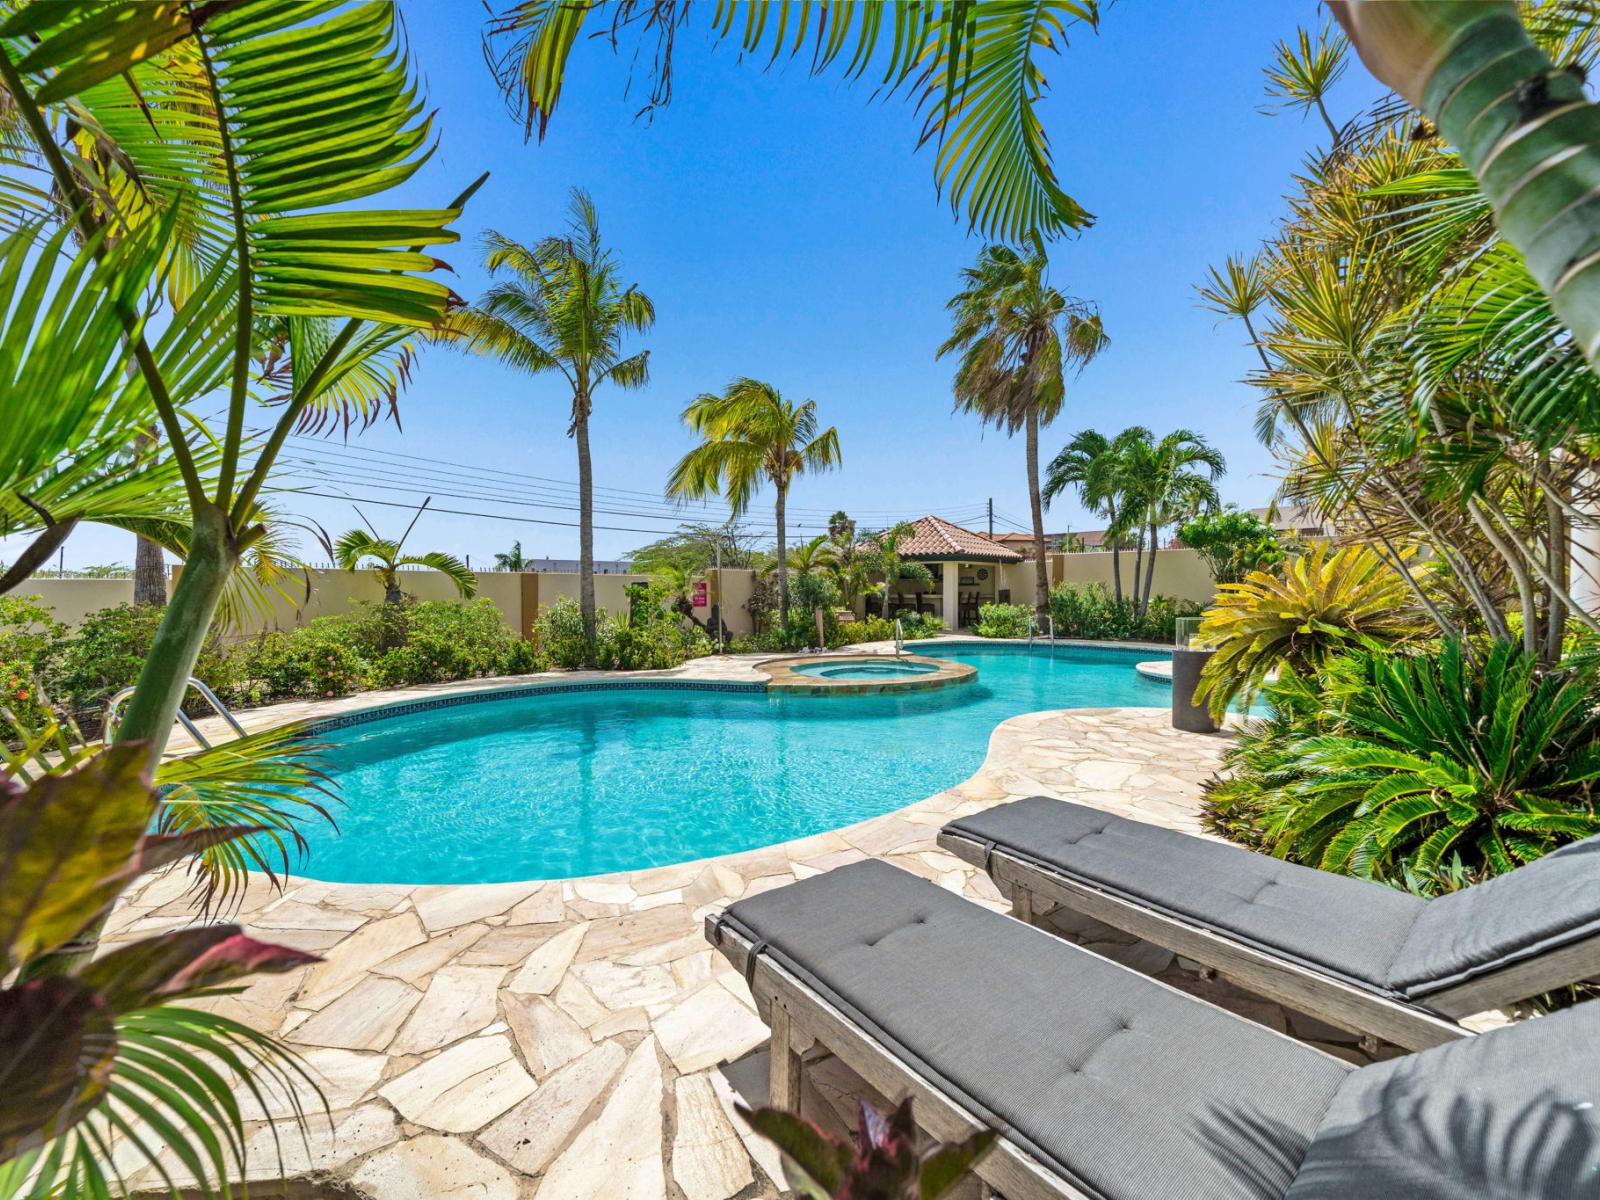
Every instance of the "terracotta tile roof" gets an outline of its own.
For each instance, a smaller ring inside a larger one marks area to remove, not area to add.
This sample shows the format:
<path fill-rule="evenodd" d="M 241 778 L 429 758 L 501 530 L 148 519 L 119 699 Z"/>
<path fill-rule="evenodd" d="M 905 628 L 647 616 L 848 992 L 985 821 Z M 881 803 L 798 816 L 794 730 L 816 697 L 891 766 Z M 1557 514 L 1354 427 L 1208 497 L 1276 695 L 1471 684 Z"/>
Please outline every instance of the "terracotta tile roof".
<path fill-rule="evenodd" d="M 902 557 L 910 559 L 1009 562 L 1023 561 L 1023 554 L 983 535 L 929 514 L 915 521 L 912 534 L 900 543 L 899 552 Z"/>

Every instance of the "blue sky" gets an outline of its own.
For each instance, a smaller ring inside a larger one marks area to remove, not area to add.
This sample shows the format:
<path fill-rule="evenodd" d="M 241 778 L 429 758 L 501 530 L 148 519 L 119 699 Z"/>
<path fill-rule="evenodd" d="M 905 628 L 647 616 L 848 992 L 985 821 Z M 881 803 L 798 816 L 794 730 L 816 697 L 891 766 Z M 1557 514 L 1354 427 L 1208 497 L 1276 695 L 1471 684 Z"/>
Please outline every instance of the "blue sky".
<path fill-rule="evenodd" d="M 526 144 L 495 90 L 481 56 L 476 7 L 449 0 L 405 4 L 414 53 L 438 116 L 439 150 L 399 199 L 441 204 L 484 168 L 493 173 L 460 222 L 463 243 L 445 252 L 465 297 L 483 288 L 476 236 L 489 227 L 526 241 L 561 227 L 571 186 L 588 188 L 628 275 L 654 299 L 659 322 L 637 345 L 652 350 L 650 386 L 597 395 L 591 435 L 602 509 L 595 545 L 602 558 L 620 554 L 673 524 L 659 494 L 670 465 L 692 444 L 677 415 L 693 396 L 745 373 L 773 382 L 791 399 L 812 398 L 841 435 L 844 468 L 796 487 L 791 532 L 806 537 L 840 506 L 870 525 L 929 511 L 972 517 L 992 495 L 1001 530 L 1028 519 L 1021 444 L 950 411 L 950 363 L 933 357 L 949 326 L 943 305 L 981 244 L 934 194 L 931 154 L 913 152 L 919 121 L 904 100 L 872 103 L 868 87 L 808 76 L 799 62 L 767 71 L 709 43 L 705 8 L 679 36 L 673 102 L 648 121 L 634 119 L 649 85 L 641 68 L 626 95 L 631 55 L 592 41 L 576 48 L 565 95 L 544 142 Z M 1099 35 L 1082 32 L 1063 55 L 1044 61 L 1052 91 L 1040 109 L 1065 188 L 1099 218 L 1091 230 L 1052 248 L 1054 282 L 1100 306 L 1112 346 L 1070 388 L 1065 414 L 1044 436 L 1045 459 L 1079 428 L 1196 428 L 1228 456 L 1223 498 L 1248 507 L 1271 496 L 1270 460 L 1251 435 L 1252 394 L 1239 380 L 1253 361 L 1240 330 L 1195 307 L 1194 286 L 1226 254 L 1252 248 L 1278 219 L 1290 177 L 1316 142 L 1320 123 L 1263 114 L 1262 69 L 1276 40 L 1320 19 L 1316 4 L 1236 0 L 1223 7 L 1127 0 L 1106 9 Z M 576 529 L 529 520 L 569 521 L 576 452 L 565 434 L 569 398 L 559 377 L 530 378 L 446 351 L 427 351 L 402 402 L 403 431 L 384 424 L 350 439 L 296 444 L 319 488 L 367 498 L 360 507 L 385 534 L 409 517 L 375 500 L 469 510 L 514 518 L 425 514 L 411 545 L 485 560 L 518 538 L 532 556 L 575 556 Z M 132 558 L 127 534 L 86 529 L 67 543 L 67 566 Z M 337 533 L 357 522 L 350 502 L 296 498 L 283 505 Z M 1376 90 L 1355 62 L 1333 104 L 1342 117 Z M 1065 498 L 1046 516 L 1049 528 L 1092 528 L 1095 522 Z M 769 493 L 753 508 L 751 525 L 771 527 Z"/>

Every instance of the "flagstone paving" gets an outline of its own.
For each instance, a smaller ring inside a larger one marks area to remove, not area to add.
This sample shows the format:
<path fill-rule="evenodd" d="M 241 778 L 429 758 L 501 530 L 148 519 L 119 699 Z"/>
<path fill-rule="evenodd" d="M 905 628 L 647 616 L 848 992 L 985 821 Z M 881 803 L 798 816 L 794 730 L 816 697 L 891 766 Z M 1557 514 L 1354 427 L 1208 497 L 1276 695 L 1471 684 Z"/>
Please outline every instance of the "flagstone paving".
<path fill-rule="evenodd" d="M 316 951 L 324 961 L 205 1003 L 279 1035 L 302 1054 L 333 1112 L 315 1119 L 308 1143 L 290 1133 L 288 1101 L 247 1102 L 253 1179 L 278 1175 L 272 1134 L 281 1134 L 288 1175 L 329 1180 L 370 1198 L 740 1200 L 781 1194 L 778 1159 L 734 1115 L 735 1091 L 723 1067 L 761 1048 L 768 1037 L 743 980 L 702 940 L 702 919 L 741 897 L 874 855 L 997 910 L 1006 904 L 986 875 L 936 847 L 935 834 L 947 820 L 1015 797 L 1048 793 L 1194 833 L 1201 786 L 1216 768 L 1226 738 L 1174 732 L 1159 709 L 1103 709 L 1027 714 L 998 727 L 980 773 L 955 788 L 861 824 L 781 845 L 700 862 L 579 880 L 475 886 L 336 885 L 291 879 L 282 894 L 254 877 L 235 917 L 254 936 Z M 112 941 L 191 920 L 181 881 L 164 874 L 143 881 L 107 926 Z M 807 1079 L 807 1115 L 839 1128 L 860 1088 L 837 1063 L 822 1063 Z M 1095 948 L 1167 978 L 1179 973 L 1171 955 L 1089 930 Z M 1290 1021 L 1279 1008 L 1188 976 L 1184 984 L 1281 1029 Z M 1325 1027 L 1309 1033 L 1338 1040 L 1325 1048 L 1352 1056 L 1347 1040 Z M 713 664 L 722 679 L 750 670 L 746 661 Z M 149 1167 L 129 1181 L 152 1187 L 159 1179 Z"/>

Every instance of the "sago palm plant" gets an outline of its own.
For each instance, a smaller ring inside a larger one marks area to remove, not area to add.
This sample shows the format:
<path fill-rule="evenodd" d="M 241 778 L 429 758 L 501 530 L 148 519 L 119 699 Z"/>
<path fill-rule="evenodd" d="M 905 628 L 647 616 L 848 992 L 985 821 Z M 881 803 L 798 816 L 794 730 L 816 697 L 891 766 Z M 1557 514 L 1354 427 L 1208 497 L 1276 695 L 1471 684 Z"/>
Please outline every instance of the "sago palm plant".
<path fill-rule="evenodd" d="M 368 530 L 352 529 L 341 536 L 334 546 L 334 560 L 340 568 L 350 572 L 368 568 L 384 589 L 384 604 L 399 605 L 403 599 L 399 573 L 401 568 L 409 566 L 428 568 L 447 576 L 463 599 L 470 599 L 477 593 L 476 575 L 458 559 L 447 553 L 436 551 L 407 555 L 403 553 L 403 541 L 379 538 Z"/>
<path fill-rule="evenodd" d="M 1501 874 L 1566 842 L 1600 833 L 1597 793 L 1600 768 L 1600 668 L 1593 664 L 1548 671 L 1514 642 L 1495 642 L 1475 668 L 1459 639 L 1447 639 L 1436 653 L 1408 656 L 1366 652 L 1355 655 L 1331 732 L 1310 734 L 1285 747 L 1303 774 L 1273 795 L 1266 808 L 1266 832 L 1277 853 L 1343 873 L 1399 879 L 1408 868 L 1427 878 L 1451 855 L 1485 874 Z"/>
<path fill-rule="evenodd" d="M 1406 584 L 1371 547 L 1359 544 L 1333 549 L 1324 541 L 1272 571 L 1251 571 L 1242 582 L 1220 585 L 1214 604 L 1205 613 L 1195 640 L 1215 649 L 1203 672 L 1195 695 L 1220 719 L 1234 700 L 1252 698 L 1275 671 L 1310 673 L 1333 655 L 1360 648 L 1376 649 L 1425 636 L 1432 628 L 1412 604 Z"/>

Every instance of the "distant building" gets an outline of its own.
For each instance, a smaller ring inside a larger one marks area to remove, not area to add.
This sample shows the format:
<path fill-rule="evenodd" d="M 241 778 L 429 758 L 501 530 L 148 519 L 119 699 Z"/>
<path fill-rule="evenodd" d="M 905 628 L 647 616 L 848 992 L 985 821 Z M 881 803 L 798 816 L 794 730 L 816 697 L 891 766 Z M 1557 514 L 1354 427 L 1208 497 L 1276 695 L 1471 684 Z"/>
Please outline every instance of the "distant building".
<path fill-rule="evenodd" d="M 576 559 L 534 559 L 527 562 L 525 571 L 576 574 L 580 569 L 580 562 Z M 596 574 L 633 574 L 631 560 L 596 560 L 593 565 Z"/>
<path fill-rule="evenodd" d="M 1273 527 L 1279 534 L 1304 540 L 1333 537 L 1335 533 L 1334 527 L 1306 506 L 1286 505 L 1274 508 L 1257 508 L 1249 510 L 1250 514 Z"/>

